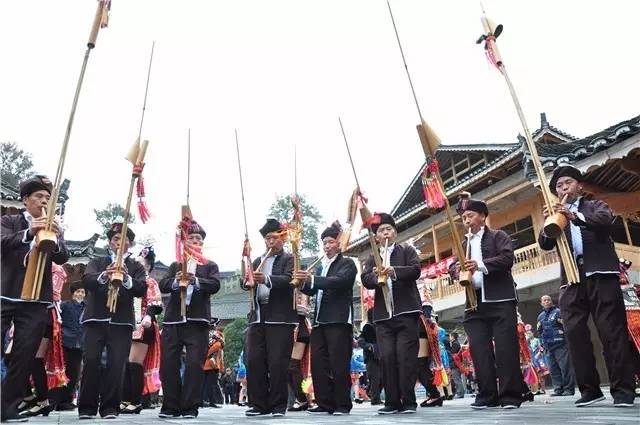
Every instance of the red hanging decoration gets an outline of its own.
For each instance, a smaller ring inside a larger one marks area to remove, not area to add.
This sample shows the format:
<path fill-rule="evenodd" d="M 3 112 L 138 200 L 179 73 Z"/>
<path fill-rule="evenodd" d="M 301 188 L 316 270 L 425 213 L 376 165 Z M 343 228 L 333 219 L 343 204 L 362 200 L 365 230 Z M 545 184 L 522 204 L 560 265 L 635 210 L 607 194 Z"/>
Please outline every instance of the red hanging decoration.
<path fill-rule="evenodd" d="M 423 170 L 421 177 L 423 188 L 423 193 L 425 198 L 425 202 L 428 208 L 437 209 L 445 207 L 445 196 L 442 191 L 438 182 L 437 175 L 439 172 L 439 167 L 437 159 L 428 159 Z"/>
<path fill-rule="evenodd" d="M 184 243 L 187 241 L 192 221 L 189 217 L 183 217 L 177 228 L 176 239 L 176 261 L 182 263 L 184 255 L 192 258 L 196 261 L 198 265 L 205 265 L 210 261 L 202 255 L 202 247 L 194 245 L 188 245 Z"/>
<path fill-rule="evenodd" d="M 436 324 L 425 319 L 424 316 L 420 316 L 422 323 L 426 330 L 428 342 L 429 351 L 432 363 L 431 368 L 434 377 L 433 380 L 433 385 L 438 386 L 443 385 L 443 366 L 438 338 L 438 328 Z"/>

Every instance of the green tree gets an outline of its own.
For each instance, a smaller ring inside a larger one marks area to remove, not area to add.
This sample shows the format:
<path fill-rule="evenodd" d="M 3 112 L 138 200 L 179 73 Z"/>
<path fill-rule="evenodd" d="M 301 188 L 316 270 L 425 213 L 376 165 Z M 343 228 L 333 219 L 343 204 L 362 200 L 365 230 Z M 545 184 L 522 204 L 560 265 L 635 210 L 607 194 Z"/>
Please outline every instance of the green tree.
<path fill-rule="evenodd" d="M 299 195 L 303 220 L 303 225 L 302 244 L 301 249 L 304 254 L 314 255 L 319 251 L 318 232 L 318 226 L 322 217 L 318 210 L 314 205 L 310 204 L 304 196 Z M 287 222 L 291 222 L 293 215 L 293 209 L 291 201 L 291 195 L 279 195 L 271 206 L 269 211 L 269 215 L 274 217 L 281 221 Z"/>
<path fill-rule="evenodd" d="M 124 216 L 124 207 L 117 203 L 108 203 L 106 207 L 101 209 L 93 209 L 96 217 L 96 221 L 100 224 L 103 229 L 103 237 L 105 237 L 112 223 L 118 219 L 122 220 Z M 131 213 L 128 218 L 128 223 L 135 223 L 135 216 Z"/>
<path fill-rule="evenodd" d="M 19 182 L 34 175 L 32 158 L 31 154 L 20 149 L 15 142 L 2 142 L 0 145 L 0 151 L 1 169 L 0 173 L 2 182 L 18 188 Z"/>
<path fill-rule="evenodd" d="M 244 346 L 244 332 L 247 327 L 248 322 L 246 318 L 237 318 L 226 326 L 223 333 L 225 338 L 224 355 L 224 359 L 225 367 L 232 367 L 236 363 L 241 352 Z"/>

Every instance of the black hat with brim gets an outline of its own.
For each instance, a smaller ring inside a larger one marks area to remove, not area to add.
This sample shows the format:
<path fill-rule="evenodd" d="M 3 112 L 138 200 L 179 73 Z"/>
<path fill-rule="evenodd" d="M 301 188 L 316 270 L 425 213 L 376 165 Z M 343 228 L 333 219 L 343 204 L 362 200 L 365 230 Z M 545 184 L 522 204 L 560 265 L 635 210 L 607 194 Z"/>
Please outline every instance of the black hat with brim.
<path fill-rule="evenodd" d="M 582 172 L 578 169 L 572 166 L 568 165 L 564 165 L 555 169 L 549 183 L 549 188 L 554 195 L 557 195 L 556 186 L 558 179 L 562 177 L 570 177 L 574 179 L 579 182 L 583 180 L 583 176 Z"/>
<path fill-rule="evenodd" d="M 109 241 L 117 234 L 118 234 L 122 231 L 122 227 L 123 223 L 119 222 L 114 222 L 111 226 L 108 232 L 107 233 L 107 237 Z M 135 239 L 135 234 L 131 229 L 130 227 L 127 227 L 127 237 L 130 242 L 133 242 Z"/>
<path fill-rule="evenodd" d="M 273 218 L 267 218 L 266 222 L 260 230 L 259 230 L 264 239 L 269 233 L 276 232 L 282 229 L 282 225 L 281 224 L 277 219 Z"/>
<path fill-rule="evenodd" d="M 33 177 L 23 181 L 20 184 L 20 194 L 21 198 L 27 197 L 33 193 L 42 190 L 44 190 L 51 194 L 53 187 L 52 182 L 45 176 L 37 175 Z"/>
<path fill-rule="evenodd" d="M 380 225 L 385 224 L 389 224 L 396 230 L 396 224 L 394 218 L 390 214 L 386 213 L 375 213 L 372 219 L 371 226 L 373 233 L 376 233 Z"/>
<path fill-rule="evenodd" d="M 487 204 L 483 201 L 474 199 L 468 199 L 465 203 L 461 208 L 460 214 L 464 213 L 464 211 L 472 211 L 483 214 L 488 217 L 489 213 Z"/>
<path fill-rule="evenodd" d="M 339 236 L 342 231 L 342 227 L 338 221 L 334 222 L 330 226 L 323 230 L 321 234 L 321 240 L 323 240 L 327 237 L 330 237 L 334 239 L 338 239 Z"/>

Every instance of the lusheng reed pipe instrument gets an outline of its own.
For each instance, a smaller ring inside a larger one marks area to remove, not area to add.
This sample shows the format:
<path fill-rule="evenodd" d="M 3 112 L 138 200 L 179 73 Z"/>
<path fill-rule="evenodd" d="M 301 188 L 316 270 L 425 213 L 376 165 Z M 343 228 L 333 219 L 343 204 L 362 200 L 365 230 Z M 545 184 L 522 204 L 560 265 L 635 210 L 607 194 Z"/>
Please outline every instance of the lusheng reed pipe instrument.
<path fill-rule="evenodd" d="M 269 248 L 269 249 L 261 260 L 261 261 L 257 267 L 253 272 L 254 273 L 261 273 L 262 270 L 266 263 L 266 260 L 272 256 L 273 254 L 273 248 Z M 255 282 L 254 280 L 254 286 L 250 287 L 251 300 L 251 304 L 254 305 L 255 299 L 254 300 L 256 291 Z M 249 267 L 252 267 L 250 263 Z"/>
<path fill-rule="evenodd" d="M 459 284 L 465 288 L 466 302 L 466 306 L 465 311 L 475 311 L 477 308 L 477 297 L 475 289 L 473 285 L 473 273 L 469 270 L 460 270 L 459 277 Z M 467 238 L 465 260 L 469 260 L 470 256 L 471 238 L 473 234 L 470 227 L 465 237 Z"/>
<path fill-rule="evenodd" d="M 347 220 L 351 225 L 347 232 L 350 235 L 355 213 L 355 207 L 359 211 L 361 218 L 363 227 L 367 228 L 368 239 L 376 268 L 378 280 L 383 296 L 387 310 L 392 316 L 392 306 L 391 297 L 387 284 L 387 277 L 381 274 L 383 268 L 382 264 L 383 262 L 380 253 L 380 248 L 375 236 L 371 228 L 373 216 L 367 205 L 367 199 L 363 196 L 350 150 L 348 142 L 341 119 L 338 117 L 339 123 L 347 151 L 356 184 L 356 188 L 349 202 L 349 216 Z M 341 239 L 341 245 L 346 247 L 348 240 Z M 361 296 L 361 305 L 363 301 Z"/>
<path fill-rule="evenodd" d="M 114 264 L 117 269 L 111 274 L 107 300 L 107 307 L 111 313 L 115 313 L 117 306 L 117 299 L 120 288 L 125 279 L 125 274 L 123 269 L 125 250 L 125 246 L 127 235 L 128 224 L 134 189 L 137 180 L 141 177 L 144 166 L 144 160 L 149 142 L 148 140 L 141 141 L 138 137 L 126 158 L 133 164 L 127 200 L 124 207 L 124 214 L 122 226 L 120 234 L 120 241 Z"/>
<path fill-rule="evenodd" d="M 48 256 L 57 249 L 58 243 L 57 236 L 53 228 L 56 210 L 62 182 L 63 173 L 69 142 L 82 85 L 91 50 L 95 47 L 99 29 L 107 26 L 111 0 L 99 0 L 91 29 L 89 38 L 78 78 L 64 137 L 52 191 L 48 204 L 47 210 L 42 212 L 47 216 L 45 227 L 35 235 L 35 245 L 28 255 L 26 268 L 21 295 L 22 300 L 39 300 Z"/>
<path fill-rule="evenodd" d="M 436 152 L 440 144 L 440 139 L 424 119 L 421 110 L 409 71 L 391 7 L 388 1 L 387 2 L 389 11 L 395 34 L 408 80 L 414 100 L 420 121 L 416 127 L 426 159 L 426 171 L 429 170 L 429 176 L 432 181 L 434 196 L 433 200 L 428 198 L 425 200 L 428 207 L 435 209 L 444 209 L 452 238 L 452 250 L 458 259 L 464 258 L 464 252 L 456 224 L 440 173 L 438 162 L 436 158 Z M 464 266 L 461 262 L 461 272 L 465 270 Z"/>
<path fill-rule="evenodd" d="M 251 248 L 248 233 L 248 226 L 244 193 L 243 181 L 241 163 L 239 148 L 238 133 L 235 129 L 235 136 L 237 157 L 241 194 L 242 206 L 245 231 L 241 264 L 241 278 L 250 284 L 249 287 L 249 292 L 250 312 L 255 312 L 255 288 L 254 271 L 252 265 Z"/>
<path fill-rule="evenodd" d="M 503 31 L 503 25 L 497 25 L 486 16 L 483 9 L 481 20 L 484 32 L 478 40 L 477 44 L 484 43 L 485 53 L 489 62 L 503 75 L 522 126 L 526 140 L 527 147 L 531 156 L 531 161 L 539 181 L 542 194 L 547 211 L 551 214 L 553 210 L 553 206 L 556 199 L 550 192 L 545 173 L 523 111 L 515 89 L 510 79 L 496 43 L 496 39 Z M 566 274 L 567 282 L 571 284 L 579 283 L 579 275 L 576 263 L 568 243 L 565 233 L 560 229 L 563 222 L 561 218 L 557 223 L 551 223 L 558 218 L 555 214 L 545 224 L 545 228 L 549 225 L 549 230 L 557 234 L 556 241 L 557 249 Z M 544 233 L 550 237 L 551 235 Z"/>

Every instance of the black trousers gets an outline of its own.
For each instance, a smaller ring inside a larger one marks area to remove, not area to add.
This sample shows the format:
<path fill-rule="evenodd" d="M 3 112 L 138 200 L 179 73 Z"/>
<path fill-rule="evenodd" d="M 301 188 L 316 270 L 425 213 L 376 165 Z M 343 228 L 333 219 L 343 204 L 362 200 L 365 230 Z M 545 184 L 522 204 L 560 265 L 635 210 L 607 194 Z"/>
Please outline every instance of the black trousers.
<path fill-rule="evenodd" d="M 326 324 L 314 327 L 311 332 L 310 341 L 312 376 L 315 398 L 317 405 L 330 412 L 338 411 L 348 412 L 352 409 L 351 394 L 350 362 L 352 353 L 353 329 L 352 324 Z"/>
<path fill-rule="evenodd" d="M 417 359 L 417 366 L 418 364 L 417 373 L 418 379 L 425 389 L 427 394 L 427 398 L 439 398 L 440 394 L 437 388 L 433 383 L 434 378 L 433 373 L 430 368 L 430 364 L 431 362 L 429 357 L 422 357 Z"/>
<path fill-rule="evenodd" d="M 270 324 L 258 323 L 249 325 L 247 333 L 246 350 L 247 386 L 249 401 L 252 407 L 263 412 L 286 412 L 288 398 L 288 384 L 287 379 L 288 367 L 293 345 L 293 337 L 294 325 L 282 324 Z"/>
<path fill-rule="evenodd" d="M 397 408 L 416 408 L 415 386 L 417 375 L 417 357 L 419 345 L 418 340 L 419 336 L 418 317 L 417 313 L 396 316 L 388 320 L 381 321 L 376 323 L 376 334 L 381 358 L 385 396 L 385 406 Z"/>
<path fill-rule="evenodd" d="M 13 343 L 11 353 L 11 360 L 8 364 L 8 370 L 5 379 L 2 383 L 1 408 L 1 414 L 2 420 L 17 415 L 17 406 L 23 398 L 23 389 L 32 368 L 32 363 L 44 333 L 47 320 L 47 313 L 46 304 L 27 302 L 13 302 L 0 300 L 1 316 L 1 331 L 2 343 L 13 321 L 14 326 Z"/>
<path fill-rule="evenodd" d="M 618 276 L 605 274 L 586 277 L 581 272 L 581 283 L 574 285 L 568 285 L 561 288 L 559 304 L 564 322 L 564 327 L 580 393 L 591 395 L 600 393 L 600 380 L 596 367 L 587 319 L 591 313 L 602 343 L 605 361 L 610 380 L 610 391 L 615 399 L 633 400 L 634 394 L 633 364 L 630 348 L 625 309 Z"/>
<path fill-rule="evenodd" d="M 475 402 L 497 402 L 503 405 L 520 405 L 522 401 L 522 391 L 523 379 L 520 367 L 519 348 L 517 333 L 517 324 L 516 301 L 511 301 L 492 303 L 483 303 L 478 292 L 478 307 L 476 311 L 465 313 L 464 322 L 464 328 L 469 338 L 470 347 L 479 389 Z"/>
<path fill-rule="evenodd" d="M 366 371 L 369 382 L 368 393 L 371 402 L 379 402 L 381 398 L 380 397 L 383 386 L 381 364 L 379 360 L 375 359 L 369 359 L 366 363 Z"/>
<path fill-rule="evenodd" d="M 66 375 L 69 380 L 67 384 L 64 387 L 60 388 L 60 398 L 59 402 L 64 403 L 73 403 L 73 396 L 77 386 L 82 364 L 82 360 L 83 352 L 81 348 L 71 348 L 63 347 L 65 359 L 65 369 Z"/>
<path fill-rule="evenodd" d="M 223 404 L 223 399 L 221 389 L 219 383 L 219 370 L 205 370 L 204 373 L 204 382 L 202 392 L 202 401 L 214 404 Z"/>
<path fill-rule="evenodd" d="M 208 346 L 208 325 L 204 322 L 187 322 L 182 324 L 170 325 L 164 325 L 161 337 L 161 365 L 160 370 L 163 392 L 163 402 L 162 409 L 179 411 L 197 409 L 201 402 L 202 389 L 204 382 L 204 374 L 203 365 L 206 358 Z M 184 376 L 181 380 L 180 372 L 183 347 L 186 349 Z"/>
<path fill-rule="evenodd" d="M 101 416 L 119 412 L 119 406 L 122 396 L 122 388 L 125 370 L 131 345 L 132 326 L 123 325 L 111 325 L 107 322 L 86 322 L 84 326 L 83 346 L 84 350 L 84 365 L 78 402 L 78 413 L 94 415 L 99 411 Z M 107 351 L 106 366 L 102 374 L 101 367 L 102 354 L 105 347 Z"/>

